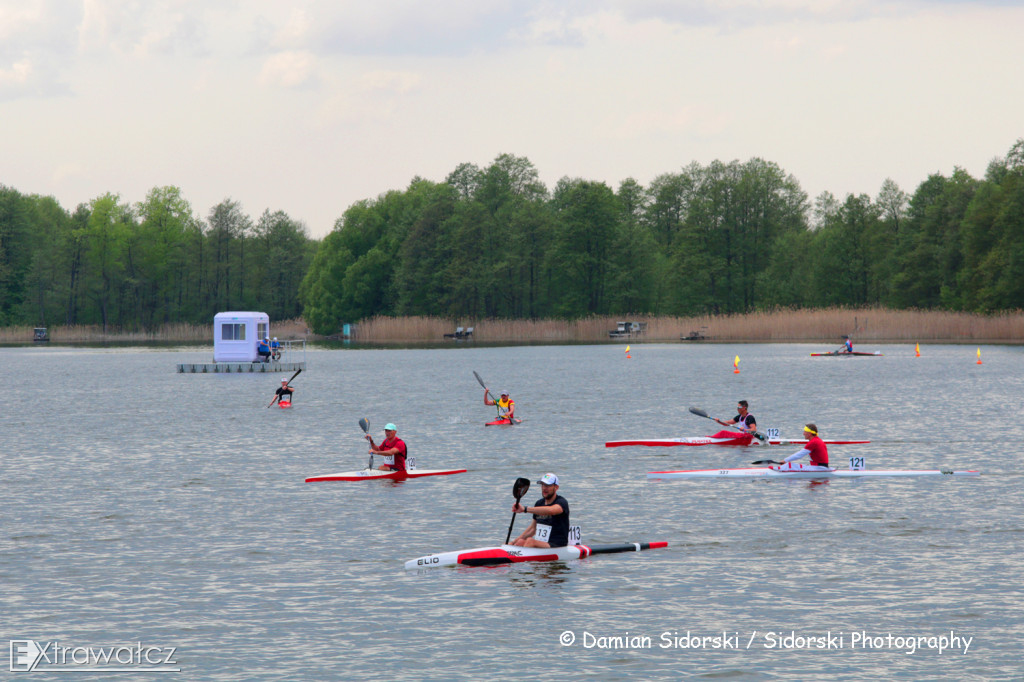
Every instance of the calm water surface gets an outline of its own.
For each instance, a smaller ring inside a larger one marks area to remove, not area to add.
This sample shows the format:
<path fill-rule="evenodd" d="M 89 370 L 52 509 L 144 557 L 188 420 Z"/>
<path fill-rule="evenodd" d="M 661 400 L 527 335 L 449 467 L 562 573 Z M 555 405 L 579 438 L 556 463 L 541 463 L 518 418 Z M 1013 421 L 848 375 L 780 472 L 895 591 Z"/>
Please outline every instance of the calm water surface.
<path fill-rule="evenodd" d="M 1020 679 L 1024 625 L 1022 483 L 1024 348 L 982 347 L 983 365 L 976 365 L 975 347 L 934 345 L 915 358 L 912 346 L 877 346 L 884 358 L 810 358 L 811 345 L 633 345 L 630 360 L 621 346 L 601 346 L 310 351 L 291 410 L 265 409 L 282 375 L 178 375 L 175 363 L 208 361 L 210 350 L 0 349 L 8 400 L 0 416 L 4 437 L 0 495 L 0 638 L 57 641 L 64 646 L 175 646 L 182 679 L 525 679 L 547 676 L 600 680 L 706 678 L 763 679 Z M 727 419 L 740 398 L 748 399 L 759 424 L 798 438 L 803 422 L 815 420 L 825 438 L 871 438 L 871 445 L 831 447 L 833 464 L 863 454 L 872 468 L 979 468 L 980 478 L 801 481 L 647 481 L 648 470 L 735 467 L 767 455 L 757 448 L 604 448 L 605 440 L 707 435 L 718 426 L 686 412 L 692 404 Z M 405 572 L 402 562 L 427 553 L 498 544 L 509 528 L 512 481 L 556 471 L 586 543 L 669 540 L 669 549 L 546 565 Z M 368 417 L 376 433 L 393 420 L 422 468 L 469 468 L 467 474 L 410 481 L 305 484 L 306 476 L 362 468 L 367 458 L 357 419 Z M 858 637 L 972 637 L 968 652 L 853 647 Z M 472 369 L 494 389 L 510 388 L 524 423 L 514 428 L 483 428 L 490 416 Z M 822 638 L 831 633 L 841 648 L 793 650 L 783 635 Z M 720 638 L 721 649 L 678 647 L 686 634 Z"/>

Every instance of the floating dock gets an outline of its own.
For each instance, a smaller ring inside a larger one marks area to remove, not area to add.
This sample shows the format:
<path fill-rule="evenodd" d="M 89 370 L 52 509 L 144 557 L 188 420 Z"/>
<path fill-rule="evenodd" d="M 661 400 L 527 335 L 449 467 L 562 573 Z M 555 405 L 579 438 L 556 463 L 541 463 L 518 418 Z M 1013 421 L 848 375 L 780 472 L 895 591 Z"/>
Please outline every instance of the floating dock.
<path fill-rule="evenodd" d="M 178 373 L 256 373 L 291 372 L 306 368 L 306 362 L 221 362 L 217 363 L 178 363 L 177 368 Z"/>

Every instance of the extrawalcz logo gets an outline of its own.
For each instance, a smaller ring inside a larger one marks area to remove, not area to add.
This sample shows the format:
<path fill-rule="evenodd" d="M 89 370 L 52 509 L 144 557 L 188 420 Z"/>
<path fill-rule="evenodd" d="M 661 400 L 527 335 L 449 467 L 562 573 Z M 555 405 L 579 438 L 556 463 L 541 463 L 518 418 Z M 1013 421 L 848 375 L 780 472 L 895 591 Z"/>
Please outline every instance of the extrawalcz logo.
<path fill-rule="evenodd" d="M 180 672 L 180 668 L 171 667 L 177 663 L 172 659 L 178 647 L 156 647 L 144 646 L 139 642 L 131 646 L 87 647 L 65 647 L 52 640 L 41 645 L 35 640 L 12 640 L 10 642 L 9 671 L 16 672 L 75 670 L 97 672 Z"/>

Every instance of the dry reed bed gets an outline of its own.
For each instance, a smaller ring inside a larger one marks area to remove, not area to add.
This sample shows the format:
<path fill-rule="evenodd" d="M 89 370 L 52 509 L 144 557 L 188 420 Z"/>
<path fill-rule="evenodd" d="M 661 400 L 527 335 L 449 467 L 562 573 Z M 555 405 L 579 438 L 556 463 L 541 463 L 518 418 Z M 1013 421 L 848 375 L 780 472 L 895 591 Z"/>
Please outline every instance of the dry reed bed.
<path fill-rule="evenodd" d="M 782 310 L 725 316 L 668 317 L 628 316 L 583 318 L 579 320 L 507 320 L 453 321 L 432 317 L 375 317 L 357 324 L 353 339 L 363 342 L 395 342 L 436 341 L 455 331 L 456 326 L 474 327 L 473 339 L 482 342 L 591 342 L 609 340 L 609 331 L 621 320 L 647 322 L 646 334 L 633 340 L 670 341 L 697 332 L 715 342 L 813 342 L 839 342 L 844 335 L 849 335 L 856 341 L 982 341 L 1015 343 L 1024 341 L 1024 313 L 1017 311 L 990 315 L 937 311 L 871 309 Z"/>
<path fill-rule="evenodd" d="M 1018 311 L 988 315 L 935 311 L 898 311 L 873 308 L 869 309 L 785 310 L 724 316 L 670 317 L 629 316 L 591 317 L 578 320 L 487 320 L 454 322 L 438 317 L 375 317 L 355 325 L 354 341 L 374 343 L 435 342 L 455 331 L 456 326 L 474 327 L 473 339 L 482 342 L 589 342 L 606 341 L 619 320 L 648 322 L 647 332 L 642 336 L 623 340 L 674 341 L 696 330 L 714 342 L 839 342 L 843 335 L 851 335 L 855 342 L 908 341 L 913 342 L 946 341 L 1024 343 L 1024 313 Z M 193 343 L 212 342 L 212 322 L 207 325 L 170 324 L 151 331 L 103 332 L 102 327 L 85 325 L 49 327 L 51 342 L 103 343 L 108 342 L 174 342 Z M 308 338 L 312 336 L 303 319 L 272 322 L 272 334 L 282 339 Z M 0 343 L 12 344 L 28 343 L 32 338 L 33 327 L 0 327 Z"/>

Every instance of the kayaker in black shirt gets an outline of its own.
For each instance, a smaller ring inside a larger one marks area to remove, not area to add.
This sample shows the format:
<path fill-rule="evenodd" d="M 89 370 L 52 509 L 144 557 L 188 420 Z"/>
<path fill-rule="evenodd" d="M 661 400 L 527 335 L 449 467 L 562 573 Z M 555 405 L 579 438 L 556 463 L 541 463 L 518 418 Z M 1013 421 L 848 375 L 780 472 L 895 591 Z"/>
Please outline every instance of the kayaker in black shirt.
<path fill-rule="evenodd" d="M 289 386 L 289 380 L 285 379 L 281 379 L 282 386 L 276 390 L 276 401 L 284 403 L 290 403 L 295 389 Z"/>
<path fill-rule="evenodd" d="M 533 505 L 514 504 L 513 513 L 533 513 L 533 520 L 526 530 L 510 544 L 517 546 L 542 548 L 561 547 L 568 545 L 569 522 L 569 506 L 567 500 L 558 494 L 559 480 L 555 474 L 547 473 L 537 481 L 541 486 L 542 497 Z"/>
<path fill-rule="evenodd" d="M 757 431 L 756 419 L 748 411 L 748 402 L 745 400 L 740 400 L 737 407 L 738 413 L 733 419 L 726 421 L 716 418 L 715 421 L 723 425 L 731 425 L 735 424 L 738 428 L 747 433 L 753 433 Z"/>

